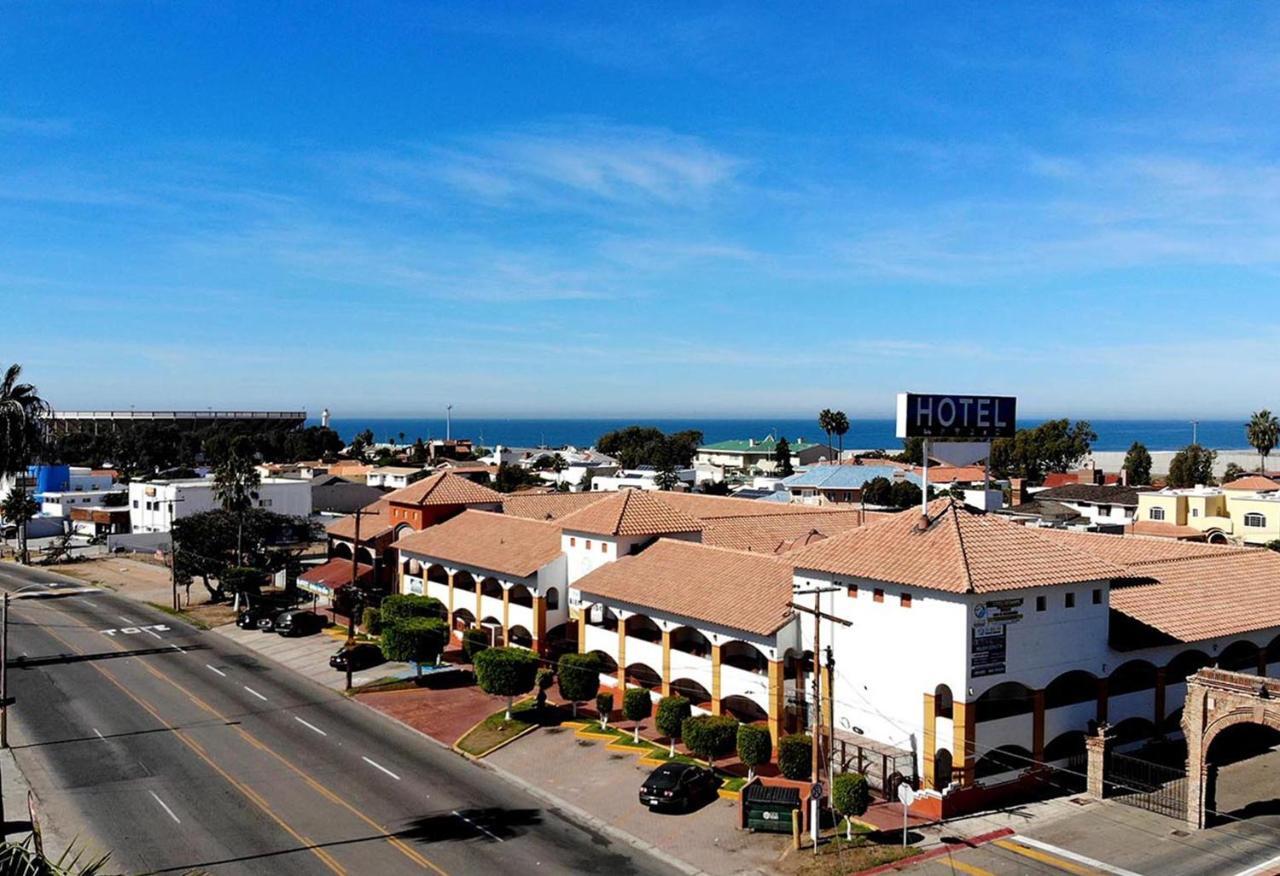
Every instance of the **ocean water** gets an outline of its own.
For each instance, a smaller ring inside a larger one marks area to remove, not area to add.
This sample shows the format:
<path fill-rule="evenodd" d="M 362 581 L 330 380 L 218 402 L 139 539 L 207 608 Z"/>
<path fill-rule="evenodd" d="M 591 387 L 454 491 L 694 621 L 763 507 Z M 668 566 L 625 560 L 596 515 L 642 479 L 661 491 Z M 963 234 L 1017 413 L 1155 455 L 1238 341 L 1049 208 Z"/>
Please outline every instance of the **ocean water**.
<path fill-rule="evenodd" d="M 694 419 L 672 418 L 595 419 L 453 419 L 452 436 L 470 439 L 488 448 L 496 444 L 521 447 L 573 445 L 586 448 L 608 431 L 635 424 L 657 427 L 667 432 L 699 428 L 708 443 L 773 434 L 816 442 L 826 441 L 814 419 Z M 1180 449 L 1192 441 L 1192 426 L 1189 420 L 1136 420 L 1090 419 L 1091 424 L 1098 436 L 1095 451 L 1125 451 L 1135 440 L 1144 443 L 1151 451 Z M 387 418 L 333 418 L 329 424 L 347 441 L 366 428 L 372 430 L 377 441 L 396 441 L 445 437 L 445 419 Z M 900 449 L 901 441 L 895 437 L 895 422 L 888 419 L 852 419 L 850 432 L 844 438 L 845 449 Z M 1218 450 L 1247 449 L 1243 420 L 1203 420 L 1197 425 L 1200 444 Z M 1033 426 L 1044 420 L 1028 419 L 1019 421 L 1020 426 Z M 318 418 L 307 421 L 318 426 Z"/>

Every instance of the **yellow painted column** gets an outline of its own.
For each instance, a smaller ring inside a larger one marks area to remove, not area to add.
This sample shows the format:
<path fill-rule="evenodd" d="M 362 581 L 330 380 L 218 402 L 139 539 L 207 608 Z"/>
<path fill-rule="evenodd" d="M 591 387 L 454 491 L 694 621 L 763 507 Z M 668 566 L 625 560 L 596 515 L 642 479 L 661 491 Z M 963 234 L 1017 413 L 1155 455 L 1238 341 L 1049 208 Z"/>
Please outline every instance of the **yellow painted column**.
<path fill-rule="evenodd" d="M 712 664 L 711 671 L 712 691 L 711 712 L 715 715 L 721 715 L 721 651 L 719 643 L 712 644 L 711 657 Z"/>
<path fill-rule="evenodd" d="M 667 629 L 662 629 L 662 671 L 661 694 L 665 697 L 671 695 L 671 658 L 670 631 Z"/>
<path fill-rule="evenodd" d="M 923 697 L 923 729 L 922 774 L 925 789 L 935 788 L 934 760 L 934 753 L 937 747 L 936 740 L 936 719 L 935 698 L 933 694 L 925 693 Z"/>
<path fill-rule="evenodd" d="M 544 653 L 543 639 L 545 635 L 546 621 L 546 612 L 545 597 L 535 596 L 533 600 L 532 620 L 533 626 L 532 633 L 534 650 L 540 654 Z"/>
<path fill-rule="evenodd" d="M 953 701 L 953 781 L 965 787 L 972 785 L 975 747 L 976 708 L 971 704 Z"/>
<path fill-rule="evenodd" d="M 480 581 L 475 580 L 473 575 L 472 581 L 475 587 L 475 597 L 476 601 L 475 618 L 478 627 L 484 616 L 482 608 L 482 585 Z"/>
<path fill-rule="evenodd" d="M 502 618 L 503 640 L 503 645 L 507 645 L 510 641 L 509 626 L 509 589 L 504 587 L 502 591 L 502 601 L 503 605 Z"/>
<path fill-rule="evenodd" d="M 586 618 L 587 610 L 583 607 L 578 607 L 580 608 L 571 610 L 571 615 L 577 624 L 578 638 L 578 649 L 580 653 L 587 653 L 587 629 Z"/>
<path fill-rule="evenodd" d="M 626 670 L 626 650 L 625 646 L 626 632 L 625 619 L 618 618 L 618 654 L 617 658 L 618 688 L 620 690 L 625 691 L 626 680 L 625 676 Z"/>
<path fill-rule="evenodd" d="M 783 723 L 785 712 L 785 667 L 783 661 L 769 661 L 767 670 L 768 684 L 767 698 L 768 708 L 768 727 L 776 754 L 778 744 L 783 734 Z"/>

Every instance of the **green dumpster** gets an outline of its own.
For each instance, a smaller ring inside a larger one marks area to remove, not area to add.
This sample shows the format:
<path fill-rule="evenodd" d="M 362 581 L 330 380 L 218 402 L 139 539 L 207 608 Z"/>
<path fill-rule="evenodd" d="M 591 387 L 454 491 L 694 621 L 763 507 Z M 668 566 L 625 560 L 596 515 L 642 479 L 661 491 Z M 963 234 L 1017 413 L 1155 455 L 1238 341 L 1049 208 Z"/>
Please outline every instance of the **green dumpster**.
<path fill-rule="evenodd" d="M 789 834 L 792 830 L 792 813 L 800 808 L 800 797 L 799 790 L 793 787 L 768 786 L 758 782 L 747 786 L 744 790 L 743 804 L 746 810 L 746 826 L 748 830 Z"/>

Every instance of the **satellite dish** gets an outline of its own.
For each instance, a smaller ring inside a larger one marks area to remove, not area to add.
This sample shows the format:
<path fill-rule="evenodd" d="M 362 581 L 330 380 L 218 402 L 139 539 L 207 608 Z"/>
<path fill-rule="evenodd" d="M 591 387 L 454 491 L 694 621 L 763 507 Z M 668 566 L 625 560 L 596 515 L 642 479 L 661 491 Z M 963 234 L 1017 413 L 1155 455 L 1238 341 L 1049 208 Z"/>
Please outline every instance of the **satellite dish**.
<path fill-rule="evenodd" d="M 908 783 L 904 782 L 898 786 L 897 796 L 900 803 L 905 807 L 909 807 L 914 803 L 916 796 L 915 792 Z"/>

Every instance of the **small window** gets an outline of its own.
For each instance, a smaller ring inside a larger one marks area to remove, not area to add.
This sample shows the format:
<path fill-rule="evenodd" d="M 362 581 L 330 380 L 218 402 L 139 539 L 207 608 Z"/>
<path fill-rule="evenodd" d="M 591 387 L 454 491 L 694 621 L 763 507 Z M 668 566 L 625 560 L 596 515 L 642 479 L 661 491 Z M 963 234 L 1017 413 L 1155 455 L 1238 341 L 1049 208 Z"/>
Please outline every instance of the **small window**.
<path fill-rule="evenodd" d="M 910 608 L 912 603 L 912 595 L 908 592 L 904 592 L 900 594 L 900 606 L 904 608 Z"/>
<path fill-rule="evenodd" d="M 1200 517 L 1200 508 L 1192 508 L 1192 517 Z"/>
<path fill-rule="evenodd" d="M 877 588 L 873 592 L 873 601 L 877 603 L 882 603 L 884 600 L 884 590 Z"/>
<path fill-rule="evenodd" d="M 1163 508 L 1157 507 L 1152 507 L 1149 512 L 1149 519 L 1155 521 L 1163 521 L 1165 518 L 1165 512 Z"/>
<path fill-rule="evenodd" d="M 602 542 L 600 545 L 601 553 L 607 553 L 608 547 L 607 543 Z"/>
<path fill-rule="evenodd" d="M 585 543 L 585 549 L 590 550 L 592 546 L 592 541 L 590 540 L 586 540 Z"/>
<path fill-rule="evenodd" d="M 1098 605 L 1102 603 L 1102 591 L 1099 587 L 1092 590 L 1092 602 L 1094 605 Z"/>
<path fill-rule="evenodd" d="M 1047 607 L 1047 601 L 1045 596 L 1037 596 L 1035 602 L 1036 611 L 1041 612 L 1045 611 Z"/>
<path fill-rule="evenodd" d="M 858 595 L 858 586 L 855 584 L 849 584 L 848 587 L 848 593 L 850 597 L 856 599 Z"/>
<path fill-rule="evenodd" d="M 1264 515 L 1260 513 L 1252 512 L 1244 515 L 1244 525 L 1247 527 L 1258 528 L 1262 528 L 1266 526 L 1266 520 Z"/>
<path fill-rule="evenodd" d="M 1069 609 L 1075 607 L 1075 595 L 1076 594 L 1069 592 L 1064 595 L 1064 606 Z"/>

